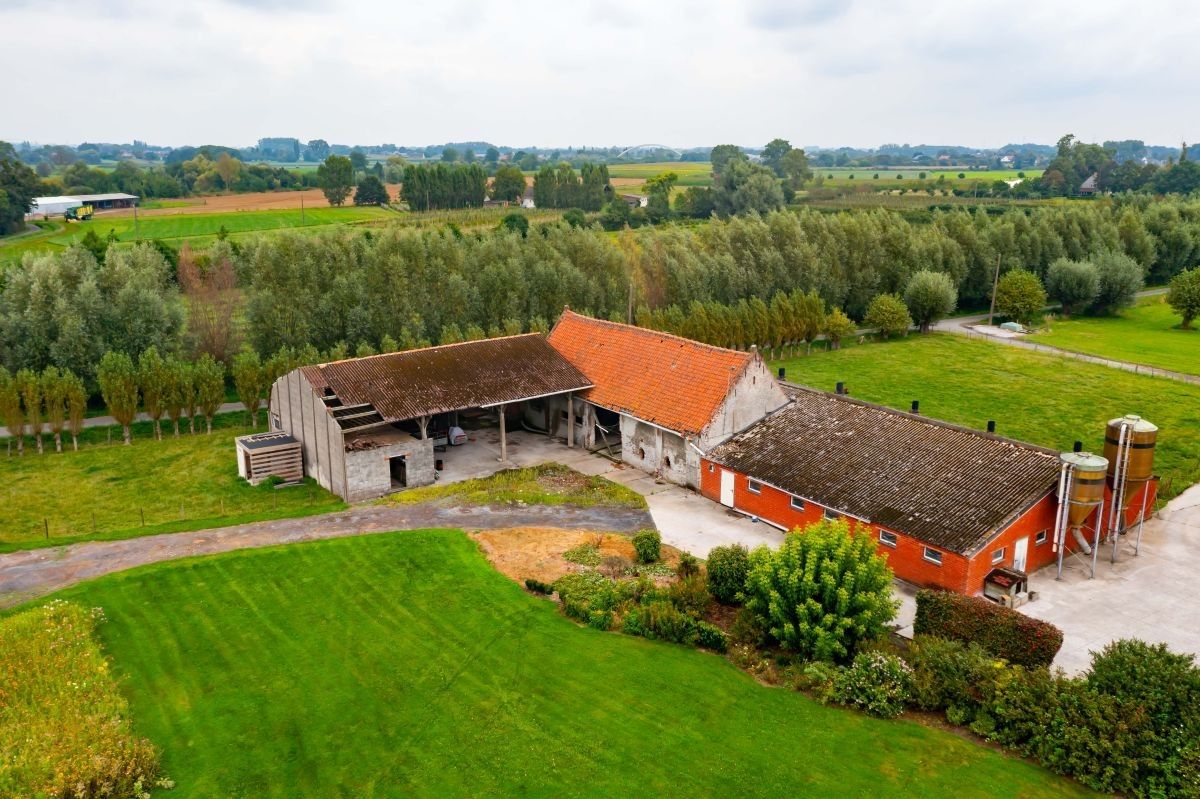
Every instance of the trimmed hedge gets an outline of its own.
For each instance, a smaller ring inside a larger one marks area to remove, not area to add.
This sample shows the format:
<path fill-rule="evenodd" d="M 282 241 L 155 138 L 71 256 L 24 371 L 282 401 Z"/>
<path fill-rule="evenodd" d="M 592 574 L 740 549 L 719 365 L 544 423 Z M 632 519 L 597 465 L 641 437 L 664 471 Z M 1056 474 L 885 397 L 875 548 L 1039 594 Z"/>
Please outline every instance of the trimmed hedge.
<path fill-rule="evenodd" d="M 935 636 L 967 643 L 976 643 L 992 655 L 1027 668 L 1049 667 L 1062 645 L 1063 635 L 1061 630 L 1049 623 L 1029 617 L 980 597 L 970 597 L 950 592 L 924 589 L 918 592 L 914 634 Z"/>

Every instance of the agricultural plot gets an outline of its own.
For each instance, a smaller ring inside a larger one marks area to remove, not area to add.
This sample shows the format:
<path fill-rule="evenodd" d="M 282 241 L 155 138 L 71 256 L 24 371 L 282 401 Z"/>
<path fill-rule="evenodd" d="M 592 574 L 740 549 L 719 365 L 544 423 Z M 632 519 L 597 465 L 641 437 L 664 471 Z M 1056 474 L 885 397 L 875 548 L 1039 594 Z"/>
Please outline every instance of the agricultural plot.
<path fill-rule="evenodd" d="M 238 477 L 235 466 L 233 437 L 247 433 L 242 413 L 215 416 L 214 432 L 152 440 L 149 422 L 135 425 L 133 445 L 122 446 L 119 428 L 112 431 L 114 443 L 108 443 L 109 428 L 89 428 L 82 437 L 79 451 L 54 452 L 38 455 L 26 440 L 26 455 L 0 458 L 0 552 L 66 543 L 79 540 L 127 538 L 149 534 L 214 527 L 267 518 L 282 518 L 341 509 L 343 502 L 314 484 L 279 490 L 265 484 L 253 488 Z"/>
<path fill-rule="evenodd" d="M 81 584 L 58 595 L 87 607 L 102 607 L 108 619 L 98 632 L 130 704 L 135 731 L 162 747 L 162 769 L 178 786 L 162 797 L 495 796 L 803 796 L 1053 797 L 1090 795 L 1073 783 L 954 735 L 906 721 L 887 722 L 818 704 L 796 692 L 764 687 L 719 657 L 688 648 L 577 627 L 547 601 L 531 597 L 489 565 L 475 544 L 459 531 L 417 531 L 335 540 L 161 564 Z"/>
<path fill-rule="evenodd" d="M 647 180 L 665 172 L 673 172 L 679 177 L 673 191 L 678 192 L 693 186 L 707 187 L 712 185 L 711 164 L 704 162 L 657 162 L 644 164 L 618 164 L 609 166 L 609 174 L 614 186 L 618 191 L 631 192 L 640 192 Z"/>
<path fill-rule="evenodd" d="M 1186 373 L 1200 375 L 1200 329 L 1184 330 L 1179 327 L 1180 319 L 1166 303 L 1163 296 L 1145 297 L 1135 306 L 1122 311 L 1118 317 L 1082 317 L 1055 320 L 1047 325 L 1046 329 L 1030 336 L 1032 341 L 1068 350 Z"/>
<path fill-rule="evenodd" d="M 843 380 L 853 396 L 908 411 L 912 400 L 919 400 L 922 414 L 982 430 L 989 419 L 997 421 L 999 434 L 1068 452 L 1076 439 L 1095 452 L 1102 448 L 1105 421 L 1132 412 L 1155 422 L 1161 429 L 1155 470 L 1164 477 L 1160 496 L 1168 499 L 1200 479 L 1200 386 L 1124 372 L 1111 368 L 948 334 L 932 334 L 836 351 L 780 362 L 792 381 L 830 391 Z"/>
<path fill-rule="evenodd" d="M 813 168 L 814 176 L 824 177 L 825 185 L 860 185 L 864 181 L 881 190 L 890 187 L 889 181 L 897 184 L 910 181 L 921 184 L 935 182 L 942 176 L 956 188 L 968 188 L 976 182 L 988 186 L 998 180 L 1008 181 L 1019 180 L 1022 173 L 1027 179 L 1039 176 L 1043 170 L 970 170 L 966 168 L 914 168 L 886 169 L 881 167 L 849 168 Z"/>

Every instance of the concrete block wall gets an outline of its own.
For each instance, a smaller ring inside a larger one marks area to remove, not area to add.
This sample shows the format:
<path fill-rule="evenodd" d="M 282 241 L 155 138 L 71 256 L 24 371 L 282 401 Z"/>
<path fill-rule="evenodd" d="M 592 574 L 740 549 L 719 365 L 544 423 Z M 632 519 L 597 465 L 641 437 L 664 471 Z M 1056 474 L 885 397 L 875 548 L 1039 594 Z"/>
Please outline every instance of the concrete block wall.
<path fill-rule="evenodd" d="M 432 484 L 435 478 L 435 461 L 432 439 L 410 438 L 373 449 L 345 453 L 345 463 L 347 492 L 343 496 L 351 502 L 381 497 L 393 492 L 389 460 L 394 457 L 406 456 L 407 487 L 415 487 Z"/>

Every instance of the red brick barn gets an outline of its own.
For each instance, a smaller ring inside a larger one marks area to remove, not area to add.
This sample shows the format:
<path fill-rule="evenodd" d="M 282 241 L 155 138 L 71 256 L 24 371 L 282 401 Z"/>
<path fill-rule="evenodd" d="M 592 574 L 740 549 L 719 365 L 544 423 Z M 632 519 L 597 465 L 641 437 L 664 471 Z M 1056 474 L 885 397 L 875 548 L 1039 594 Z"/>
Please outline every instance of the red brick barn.
<path fill-rule="evenodd" d="M 701 465 L 703 495 L 787 530 L 812 524 L 824 516 L 846 518 L 856 529 L 868 528 L 899 579 L 920 585 L 936 586 L 968 594 L 979 593 L 988 571 L 1001 566 L 1027 572 L 1052 563 L 1059 457 L 1057 452 L 845 397 L 807 389 L 793 389 L 793 402 L 713 450 Z"/>

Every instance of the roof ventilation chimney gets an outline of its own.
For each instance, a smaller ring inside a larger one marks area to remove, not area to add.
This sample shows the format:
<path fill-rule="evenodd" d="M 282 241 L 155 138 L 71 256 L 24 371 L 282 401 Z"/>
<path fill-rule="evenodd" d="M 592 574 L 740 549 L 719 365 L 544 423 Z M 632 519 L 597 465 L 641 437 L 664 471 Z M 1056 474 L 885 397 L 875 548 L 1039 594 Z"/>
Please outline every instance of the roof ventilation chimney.
<path fill-rule="evenodd" d="M 996 420 L 987 420 L 987 432 L 990 434 L 995 434 L 996 430 Z"/>
<path fill-rule="evenodd" d="M 1083 442 L 1078 440 L 1074 442 L 1073 448 L 1073 452 L 1077 453 L 1082 452 L 1083 448 Z"/>
<path fill-rule="evenodd" d="M 919 401 L 914 399 L 911 403 L 911 413 L 915 415 L 919 415 Z"/>
<path fill-rule="evenodd" d="M 836 384 L 835 392 L 837 395 L 841 395 L 845 394 L 845 383 L 839 380 Z"/>
<path fill-rule="evenodd" d="M 778 378 L 783 381 L 786 377 L 786 367 L 778 367 Z"/>

